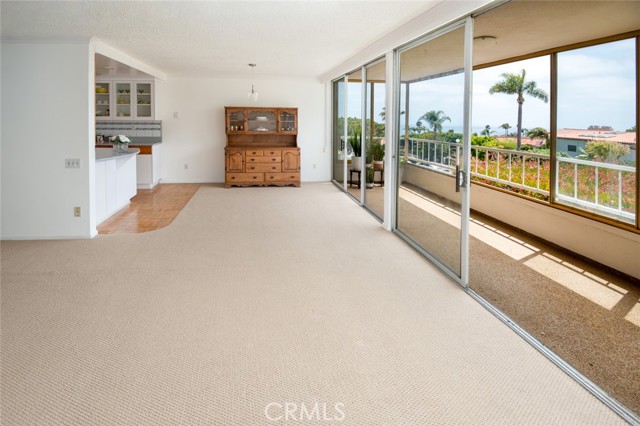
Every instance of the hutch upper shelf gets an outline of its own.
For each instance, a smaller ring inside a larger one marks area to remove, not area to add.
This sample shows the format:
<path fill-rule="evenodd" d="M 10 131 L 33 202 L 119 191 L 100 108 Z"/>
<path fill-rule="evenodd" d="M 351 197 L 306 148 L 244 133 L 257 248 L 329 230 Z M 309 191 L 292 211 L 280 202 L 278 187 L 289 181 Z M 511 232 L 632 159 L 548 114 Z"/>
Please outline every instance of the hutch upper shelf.
<path fill-rule="evenodd" d="M 297 123 L 297 108 L 272 108 L 226 107 L 226 134 L 236 133 L 243 134 L 283 134 L 296 135 L 298 130 Z"/>

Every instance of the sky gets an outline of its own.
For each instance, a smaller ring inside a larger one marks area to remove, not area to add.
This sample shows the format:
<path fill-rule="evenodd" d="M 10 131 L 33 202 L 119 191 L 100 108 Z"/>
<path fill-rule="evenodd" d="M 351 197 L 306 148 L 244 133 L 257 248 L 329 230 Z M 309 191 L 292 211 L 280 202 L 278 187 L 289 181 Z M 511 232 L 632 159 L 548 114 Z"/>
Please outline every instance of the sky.
<path fill-rule="evenodd" d="M 586 128 L 590 125 L 607 125 L 623 132 L 635 124 L 635 48 L 633 39 L 629 39 L 560 53 L 558 57 L 558 128 Z M 473 75 L 472 120 L 473 130 L 478 132 L 488 125 L 500 135 L 505 133 L 500 127 L 503 123 L 509 123 L 512 127 L 509 132 L 515 132 L 517 120 L 517 104 L 515 95 L 489 94 L 489 88 L 501 79 L 501 73 L 518 73 L 525 68 L 527 80 L 535 81 L 539 87 L 550 94 L 550 56 L 544 56 L 475 71 Z M 443 130 L 462 131 L 463 73 L 412 84 L 410 91 L 411 106 L 409 120 L 410 126 L 415 126 L 420 116 L 429 110 L 441 110 L 452 119 L 443 124 Z M 550 104 L 534 98 L 525 96 L 523 107 L 523 128 L 542 127 L 549 130 Z M 353 84 L 349 86 L 348 105 L 349 117 L 360 117 L 360 84 Z M 379 121 L 384 102 L 383 95 L 375 98 L 375 120 Z M 382 85 L 377 85 L 375 93 L 383 93 Z"/>

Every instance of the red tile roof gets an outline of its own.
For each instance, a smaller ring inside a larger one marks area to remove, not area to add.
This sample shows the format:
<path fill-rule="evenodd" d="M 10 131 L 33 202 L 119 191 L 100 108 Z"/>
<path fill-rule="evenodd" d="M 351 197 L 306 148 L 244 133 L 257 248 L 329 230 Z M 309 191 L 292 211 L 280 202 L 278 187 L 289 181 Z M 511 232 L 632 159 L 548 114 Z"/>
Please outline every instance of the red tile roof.
<path fill-rule="evenodd" d="M 599 130 L 573 129 L 558 129 L 557 134 L 557 138 L 581 140 L 606 140 L 629 145 L 636 145 L 636 132 L 630 132 L 607 131 Z"/>

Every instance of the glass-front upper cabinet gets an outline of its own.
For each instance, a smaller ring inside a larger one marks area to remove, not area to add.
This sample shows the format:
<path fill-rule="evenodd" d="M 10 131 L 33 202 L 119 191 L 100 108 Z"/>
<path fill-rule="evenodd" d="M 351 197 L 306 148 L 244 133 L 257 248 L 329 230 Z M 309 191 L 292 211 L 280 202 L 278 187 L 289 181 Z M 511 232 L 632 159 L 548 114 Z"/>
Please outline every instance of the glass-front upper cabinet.
<path fill-rule="evenodd" d="M 253 132 L 273 132 L 277 131 L 277 118 L 275 110 L 248 110 L 248 131 Z"/>
<path fill-rule="evenodd" d="M 227 133 L 246 131 L 245 116 L 245 110 L 238 108 L 236 109 L 232 108 L 227 108 L 226 122 Z"/>
<path fill-rule="evenodd" d="M 283 109 L 279 111 L 279 115 L 278 128 L 279 132 L 292 133 L 297 133 L 297 110 L 292 110 Z"/>
<path fill-rule="evenodd" d="M 154 119 L 155 115 L 154 108 L 154 86 L 152 81 L 143 81 L 118 80 L 114 81 L 96 81 L 95 112 L 96 119 L 100 120 L 121 119 Z"/>
<path fill-rule="evenodd" d="M 115 99 L 116 117 L 121 118 L 130 118 L 132 114 L 131 111 L 131 83 L 127 82 L 115 82 Z"/>
<path fill-rule="evenodd" d="M 149 119 L 153 117 L 152 104 L 153 106 L 153 98 L 152 83 L 136 83 L 136 118 L 142 118 Z"/>
<path fill-rule="evenodd" d="M 111 84 L 110 82 L 96 82 L 95 97 L 95 117 L 101 117 L 108 118 L 110 115 L 110 106 Z"/>

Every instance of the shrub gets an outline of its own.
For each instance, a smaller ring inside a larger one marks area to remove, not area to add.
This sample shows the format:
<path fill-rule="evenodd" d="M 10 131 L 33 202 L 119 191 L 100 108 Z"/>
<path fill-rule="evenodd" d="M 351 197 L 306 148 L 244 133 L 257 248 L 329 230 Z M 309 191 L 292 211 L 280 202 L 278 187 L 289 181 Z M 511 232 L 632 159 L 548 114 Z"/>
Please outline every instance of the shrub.
<path fill-rule="evenodd" d="M 585 148 L 581 149 L 582 154 L 578 155 L 578 158 L 609 163 L 619 163 L 621 158 L 629 154 L 629 148 L 625 146 L 612 141 L 600 140 L 587 141 Z"/>

